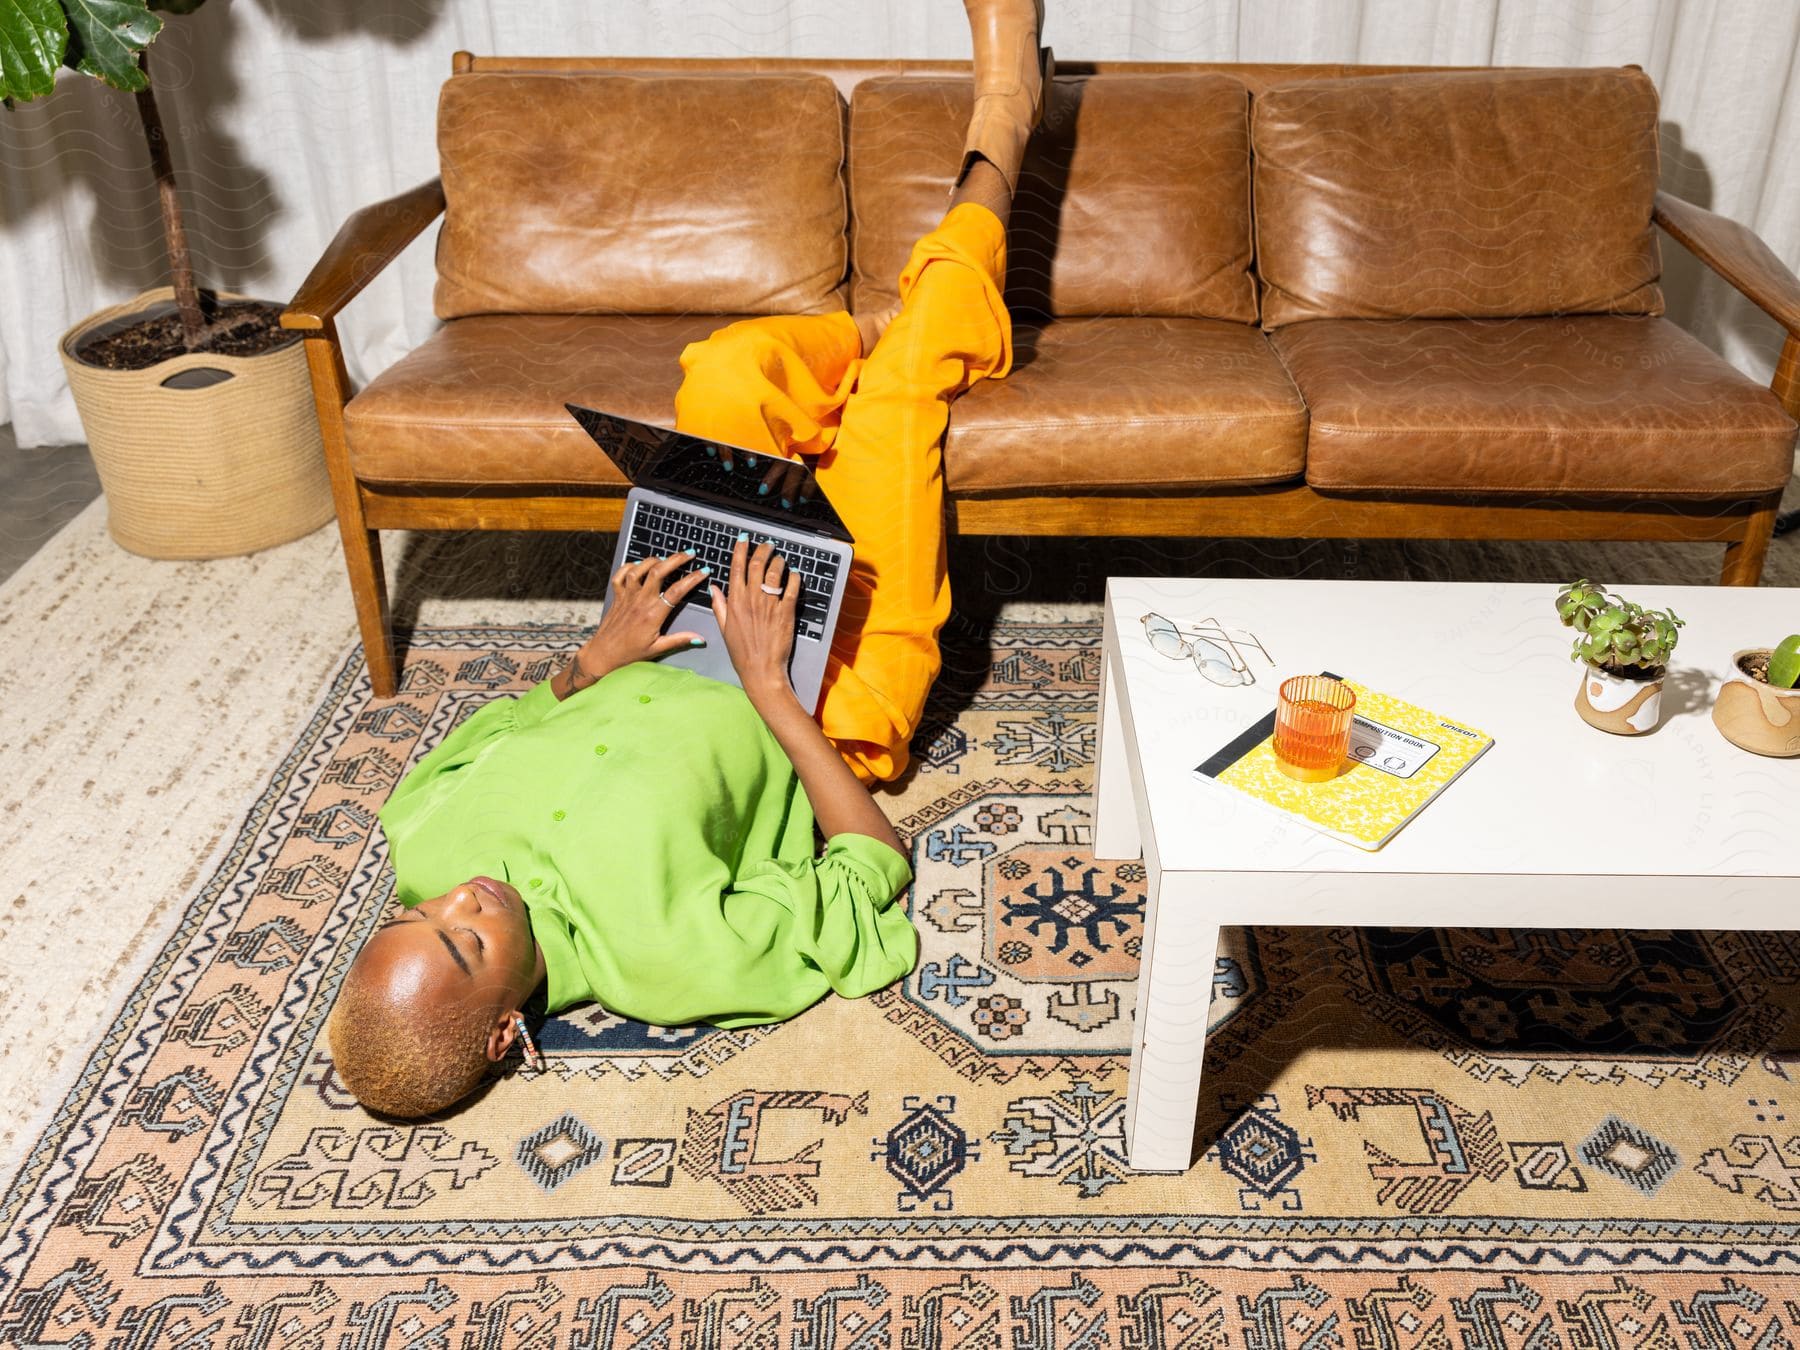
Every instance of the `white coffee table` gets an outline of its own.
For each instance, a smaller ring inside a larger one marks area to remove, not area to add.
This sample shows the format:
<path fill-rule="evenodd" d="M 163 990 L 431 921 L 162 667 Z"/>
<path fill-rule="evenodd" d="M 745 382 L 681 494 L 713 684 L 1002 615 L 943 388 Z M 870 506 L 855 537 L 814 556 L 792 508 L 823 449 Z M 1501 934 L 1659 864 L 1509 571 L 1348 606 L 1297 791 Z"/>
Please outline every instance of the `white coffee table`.
<path fill-rule="evenodd" d="M 1125 1125 L 1134 1168 L 1177 1172 L 1190 1166 L 1219 927 L 1232 924 L 1800 929 L 1800 761 L 1753 756 L 1726 743 L 1710 722 L 1711 701 L 1736 649 L 1771 644 L 1800 628 L 1800 590 L 1617 585 L 1630 598 L 1686 618 L 1660 728 L 1644 737 L 1615 737 L 1586 726 L 1572 708 L 1579 672 L 1553 608 L 1555 585 L 1111 578 L 1106 596 L 1094 850 L 1099 859 L 1145 858 L 1148 896 Z M 1192 776 L 1201 759 L 1271 709 L 1282 677 L 1328 669 L 1491 733 L 1496 744 L 1380 851 L 1364 853 Z M 1226 689 L 1149 647 L 1140 616 L 1153 610 L 1184 626 L 1208 618 L 1258 635 L 1276 664 L 1250 656 L 1256 684 Z"/>

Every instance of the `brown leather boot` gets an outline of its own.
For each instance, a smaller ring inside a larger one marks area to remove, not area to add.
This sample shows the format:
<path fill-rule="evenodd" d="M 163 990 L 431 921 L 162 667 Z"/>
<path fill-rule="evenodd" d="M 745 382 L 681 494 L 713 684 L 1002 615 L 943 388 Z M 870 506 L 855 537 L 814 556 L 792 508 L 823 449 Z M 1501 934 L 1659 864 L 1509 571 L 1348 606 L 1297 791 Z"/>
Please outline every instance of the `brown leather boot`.
<path fill-rule="evenodd" d="M 1010 191 L 1015 189 L 1027 139 L 1042 117 L 1053 64 L 1049 48 L 1038 48 L 1043 19 L 1043 0 L 964 0 L 973 38 L 975 102 L 956 183 L 961 183 L 975 157 L 985 159 L 1003 174 Z"/>

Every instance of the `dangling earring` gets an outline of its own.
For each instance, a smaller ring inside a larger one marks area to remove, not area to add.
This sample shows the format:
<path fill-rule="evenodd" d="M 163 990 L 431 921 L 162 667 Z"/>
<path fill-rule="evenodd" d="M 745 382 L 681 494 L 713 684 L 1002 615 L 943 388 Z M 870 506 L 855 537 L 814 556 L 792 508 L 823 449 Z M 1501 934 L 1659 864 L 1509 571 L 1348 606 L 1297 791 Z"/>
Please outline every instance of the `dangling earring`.
<path fill-rule="evenodd" d="M 522 1016 L 515 1015 L 515 1024 L 522 1047 L 521 1053 L 526 1066 L 538 1072 L 544 1071 L 546 1065 L 544 1059 L 537 1047 Z"/>

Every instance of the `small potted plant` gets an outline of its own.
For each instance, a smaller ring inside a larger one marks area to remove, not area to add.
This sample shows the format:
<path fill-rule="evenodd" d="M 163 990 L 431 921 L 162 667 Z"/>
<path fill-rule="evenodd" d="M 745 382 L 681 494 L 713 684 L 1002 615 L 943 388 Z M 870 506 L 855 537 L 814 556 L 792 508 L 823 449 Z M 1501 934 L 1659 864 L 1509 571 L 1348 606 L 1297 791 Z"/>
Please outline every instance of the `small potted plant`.
<path fill-rule="evenodd" d="M 1712 712 L 1714 723 L 1727 740 L 1744 749 L 1772 757 L 1800 757 L 1800 679 L 1800 633 L 1786 637 L 1776 647 L 1741 650 L 1733 655 L 1733 674 L 1721 688 Z"/>
<path fill-rule="evenodd" d="M 1586 665 L 1574 704 L 1579 715 L 1592 726 L 1614 734 L 1635 735 L 1654 729 L 1660 718 L 1661 696 L 1669 662 L 1685 623 L 1670 610 L 1650 610 L 1627 600 L 1584 578 L 1562 589 L 1555 604 L 1563 624 L 1577 632 L 1571 656 Z"/>

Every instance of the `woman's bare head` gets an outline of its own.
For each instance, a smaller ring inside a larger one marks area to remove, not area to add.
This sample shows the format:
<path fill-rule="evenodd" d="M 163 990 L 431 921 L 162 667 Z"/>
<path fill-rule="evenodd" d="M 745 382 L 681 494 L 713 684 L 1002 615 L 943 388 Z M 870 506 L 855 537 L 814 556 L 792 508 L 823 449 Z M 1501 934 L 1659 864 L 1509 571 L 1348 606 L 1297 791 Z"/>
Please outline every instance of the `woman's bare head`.
<path fill-rule="evenodd" d="M 346 1088 L 368 1109 L 395 1116 L 417 1117 L 442 1111 L 477 1087 L 490 1063 L 503 1057 L 514 1041 L 521 1007 L 544 976 L 544 960 L 531 933 L 527 910 L 516 889 L 483 875 L 401 913 L 371 936 L 349 970 L 327 1026 L 335 1067 Z"/>

